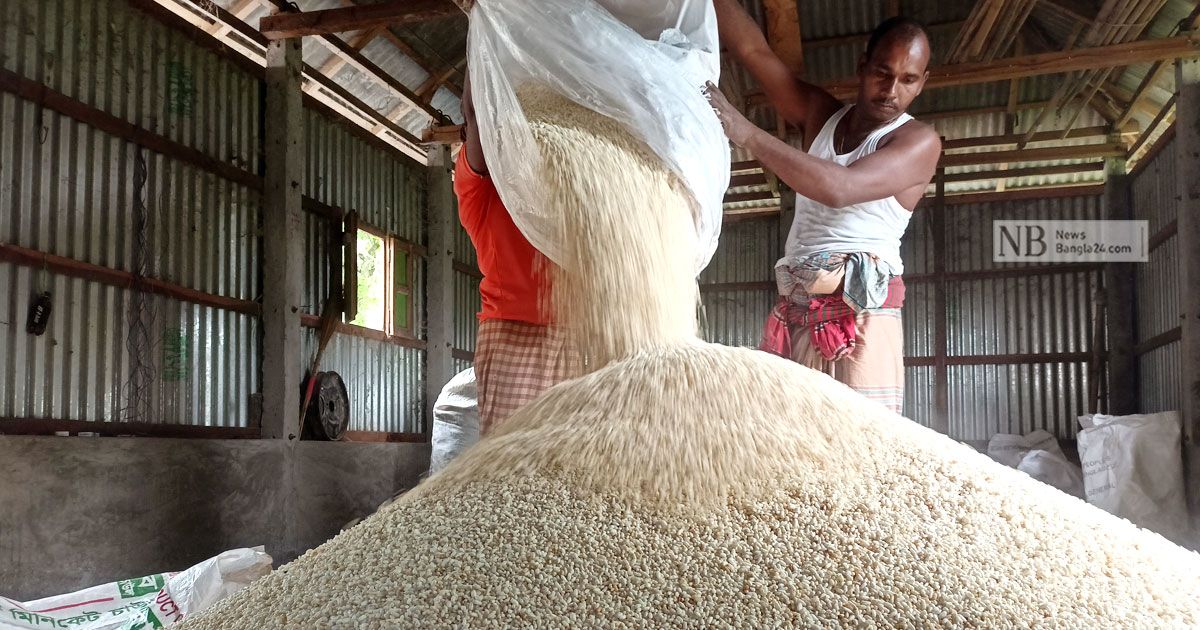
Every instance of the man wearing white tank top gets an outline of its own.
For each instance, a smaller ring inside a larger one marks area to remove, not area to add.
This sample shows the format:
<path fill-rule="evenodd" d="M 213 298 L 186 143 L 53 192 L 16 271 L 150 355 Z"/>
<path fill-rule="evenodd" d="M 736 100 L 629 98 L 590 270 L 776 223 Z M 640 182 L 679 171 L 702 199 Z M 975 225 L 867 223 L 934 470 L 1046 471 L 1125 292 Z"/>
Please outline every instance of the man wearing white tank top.
<path fill-rule="evenodd" d="M 705 91 L 732 142 L 746 149 L 797 193 L 796 211 L 783 257 L 775 267 L 779 298 L 766 324 L 762 348 L 832 375 L 854 389 L 900 413 L 903 399 L 903 339 L 900 312 L 904 294 L 899 244 L 912 212 L 933 176 L 941 150 L 939 134 L 928 125 L 916 121 L 904 112 L 926 84 L 930 50 L 927 34 L 921 24 L 903 17 L 890 18 L 877 27 L 858 63 L 859 92 L 855 102 L 846 106 L 820 87 L 798 80 L 770 48 L 758 27 L 735 0 L 714 0 L 722 43 L 755 78 L 778 113 L 801 133 L 795 147 L 750 123 L 711 83 Z"/>

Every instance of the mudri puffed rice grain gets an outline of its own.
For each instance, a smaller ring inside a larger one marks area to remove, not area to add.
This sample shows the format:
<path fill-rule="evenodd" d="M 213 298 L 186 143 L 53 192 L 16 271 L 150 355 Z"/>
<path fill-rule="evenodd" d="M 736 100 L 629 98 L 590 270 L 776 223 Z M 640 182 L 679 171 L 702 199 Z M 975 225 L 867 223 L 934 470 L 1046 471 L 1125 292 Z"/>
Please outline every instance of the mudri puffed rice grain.
<path fill-rule="evenodd" d="M 524 92 L 523 103 L 538 116 L 535 133 L 549 156 L 546 178 L 571 230 L 567 271 L 557 280 L 555 301 L 587 356 L 587 374 L 548 390 L 441 472 L 364 521 L 183 625 L 188 630 L 273 627 L 336 628 L 820 627 L 1167 628 L 1200 626 L 1200 557 L 895 414 L 818 372 L 764 353 L 703 343 L 695 339 L 695 284 L 688 268 L 692 255 L 672 256 L 672 248 L 688 248 L 689 208 L 672 177 L 612 122 L 537 92 Z"/>

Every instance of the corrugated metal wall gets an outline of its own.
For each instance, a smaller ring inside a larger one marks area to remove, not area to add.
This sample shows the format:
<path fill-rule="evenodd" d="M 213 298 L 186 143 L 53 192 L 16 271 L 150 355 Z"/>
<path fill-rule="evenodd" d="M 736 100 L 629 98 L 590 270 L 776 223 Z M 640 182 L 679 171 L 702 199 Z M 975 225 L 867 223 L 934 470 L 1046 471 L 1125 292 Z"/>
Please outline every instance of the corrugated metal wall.
<path fill-rule="evenodd" d="M 260 388 L 261 348 L 258 318 L 158 296 L 139 297 L 133 291 L 0 262 L 0 290 L 16 297 L 0 314 L 0 417 L 146 422 L 243 427 L 253 425 L 249 400 Z M 249 301 L 260 299 L 261 202 L 256 192 L 166 156 L 145 152 L 147 228 L 140 235 L 135 228 L 135 146 L 5 92 L 0 95 L 0 241 L 123 271 L 133 271 L 136 251 L 144 252 L 148 276 L 207 293 Z M 258 78 L 119 0 L 50 0 L 0 3 L 0 62 L 4 69 L 249 173 L 260 173 L 261 84 Z M 424 244 L 425 170 L 314 111 L 305 112 L 308 151 L 304 192 L 322 203 L 359 211 L 362 221 L 412 243 Z M 322 368 L 340 371 L 350 387 L 354 430 L 422 431 L 424 352 L 386 342 L 340 335 L 328 350 Z M 328 287 L 326 220 L 306 214 L 305 312 L 318 313 Z M 54 294 L 54 307 L 46 334 L 37 338 L 23 331 L 30 296 L 46 288 Z M 130 409 L 129 394 L 133 357 L 147 358 L 152 368 L 149 409 Z M 424 262 L 418 259 L 413 285 L 414 330 L 423 332 Z M 132 324 L 145 326 L 147 343 L 130 345 Z M 305 331 L 304 359 L 307 368 L 314 341 L 313 331 Z"/>
<path fill-rule="evenodd" d="M 1100 272 L 1074 270 L 1026 276 L 993 277 L 1001 266 L 992 262 L 992 221 L 998 219 L 1092 219 L 1101 217 L 1101 199 L 1096 196 L 947 206 L 947 271 L 953 275 L 947 290 L 948 355 L 978 365 L 950 365 L 948 375 L 951 436 L 965 440 L 985 440 L 998 431 L 1024 433 L 1041 427 L 1068 439 L 1076 433 L 1076 417 L 1085 411 L 1089 383 L 1086 361 L 1005 363 L 1032 357 L 989 359 L 987 355 L 1043 355 L 1049 353 L 1090 353 L 1095 290 L 1100 284 Z M 701 277 L 706 316 L 705 339 L 731 345 L 756 346 L 774 294 L 772 268 L 780 253 L 781 225 L 776 217 L 726 224 L 716 256 Z M 916 210 L 901 247 L 909 280 L 904 311 L 906 357 L 932 357 L 935 351 L 932 240 L 926 207 Z M 926 425 L 934 424 L 935 369 L 929 365 L 913 365 L 906 368 L 905 415 Z"/>
<path fill-rule="evenodd" d="M 426 194 L 424 171 L 356 135 L 343 124 L 311 110 L 305 113 L 306 141 L 305 194 L 325 204 L 359 212 L 360 223 L 380 230 L 416 245 L 425 242 L 424 214 Z M 320 370 L 338 372 L 346 383 L 351 403 L 351 429 L 365 431 L 422 432 L 423 387 L 425 352 L 386 341 L 337 334 L 322 356 Z M 306 278 L 305 309 L 317 315 L 328 293 L 330 223 L 325 217 L 306 216 Z M 417 258 L 412 307 L 415 334 L 423 335 L 423 298 L 424 258 Z M 301 356 L 306 369 L 315 350 L 316 336 L 311 330 L 305 332 L 305 348 Z"/>
<path fill-rule="evenodd" d="M 1181 288 L 1178 262 L 1178 238 L 1171 232 L 1150 254 L 1149 264 L 1138 264 L 1135 288 L 1137 299 L 1137 342 L 1144 343 L 1158 335 L 1171 332 L 1181 325 Z M 1181 200 L 1176 167 L 1176 147 L 1173 140 L 1139 172 L 1132 183 L 1134 218 L 1148 220 L 1149 234 L 1154 235 L 1172 227 L 1177 218 Z M 1173 341 L 1139 356 L 1140 408 L 1144 413 L 1179 409 L 1182 402 L 1180 341 Z"/>
<path fill-rule="evenodd" d="M 135 300 L 131 291 L 6 264 L 0 266 L 0 290 L 15 297 L 0 318 L 0 416 L 99 421 L 131 420 L 195 425 L 248 426 L 250 396 L 259 389 L 259 331 L 253 317 L 156 296 Z M 259 203 L 255 192 L 164 156 L 145 152 L 147 228 L 141 234 L 134 228 L 135 146 L 7 93 L 0 96 L 0 241 L 124 271 L 132 271 L 135 249 L 144 251 L 149 276 L 212 294 L 251 300 L 259 296 Z M 0 3 L 0 61 L 4 68 L 143 128 L 255 173 L 258 168 L 258 80 L 127 6 L 126 2 L 73 0 Z M 24 325 L 30 295 L 45 288 L 53 292 L 54 306 L 47 333 L 39 338 L 25 334 Z M 153 371 L 149 409 L 129 405 L 131 356 L 147 358 Z M 147 329 L 146 343 L 129 346 L 131 321 Z"/>
<path fill-rule="evenodd" d="M 1054 353 L 1091 353 L 1094 294 L 1101 284 L 1101 272 L 1070 270 L 1006 277 L 987 276 L 988 272 L 1023 266 L 1018 263 L 993 263 L 992 222 L 996 220 L 1035 219 L 1096 219 L 1102 217 L 1102 201 L 1097 195 L 947 206 L 947 274 L 954 274 L 947 282 L 947 348 L 949 357 L 973 357 L 968 365 L 951 365 L 947 368 L 950 436 L 965 440 L 985 440 L 995 433 L 1024 433 L 1041 428 L 1067 439 L 1075 436 L 1077 416 L 1087 411 L 1088 373 L 1086 361 L 1050 362 L 1035 357 L 988 359 L 998 355 L 1042 355 Z M 919 277 L 933 271 L 928 205 L 918 209 L 904 238 L 903 252 L 909 282 L 904 315 L 907 357 L 930 357 L 934 352 L 933 284 Z M 929 367 L 907 367 L 906 415 L 926 423 L 932 422 L 933 373 Z"/>
<path fill-rule="evenodd" d="M 453 347 L 455 351 L 454 368 L 456 373 L 473 366 L 472 358 L 476 347 L 478 320 L 477 315 L 482 307 L 479 289 L 480 280 L 476 253 L 469 237 L 461 225 L 456 222 L 456 228 L 454 251 L 454 326 Z"/>
<path fill-rule="evenodd" d="M 773 216 L 744 220 L 723 226 L 719 246 L 712 260 L 700 277 L 703 307 L 702 336 L 709 341 L 726 345 L 756 347 L 760 340 L 763 325 L 773 303 L 775 294 L 773 268 L 780 255 L 780 219 Z"/>

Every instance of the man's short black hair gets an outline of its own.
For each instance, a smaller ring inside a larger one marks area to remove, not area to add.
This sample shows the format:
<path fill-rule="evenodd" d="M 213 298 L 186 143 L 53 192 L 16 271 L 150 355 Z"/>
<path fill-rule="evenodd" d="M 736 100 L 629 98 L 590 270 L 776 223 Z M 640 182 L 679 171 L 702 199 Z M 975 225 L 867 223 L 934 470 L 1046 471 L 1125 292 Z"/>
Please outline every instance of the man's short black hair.
<path fill-rule="evenodd" d="M 928 42 L 929 40 L 928 30 L 919 21 L 905 16 L 894 16 L 883 21 L 874 29 L 869 39 L 866 50 L 866 58 L 870 60 L 878 44 L 887 36 L 901 37 L 905 41 L 911 41 L 923 35 Z"/>

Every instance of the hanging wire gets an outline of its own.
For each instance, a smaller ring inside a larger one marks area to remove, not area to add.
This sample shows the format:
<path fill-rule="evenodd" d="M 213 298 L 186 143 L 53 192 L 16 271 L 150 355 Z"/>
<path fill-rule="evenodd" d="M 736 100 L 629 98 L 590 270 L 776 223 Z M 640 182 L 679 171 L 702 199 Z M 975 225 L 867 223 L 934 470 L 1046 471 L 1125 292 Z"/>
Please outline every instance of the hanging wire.
<path fill-rule="evenodd" d="M 143 149 L 137 146 L 134 157 L 134 170 L 132 268 L 133 279 L 128 317 L 128 331 L 126 343 L 130 364 L 129 376 L 123 388 L 125 405 L 121 412 L 123 422 L 152 422 L 150 415 L 153 382 L 154 378 L 153 345 L 150 332 L 154 326 L 155 314 L 153 297 L 146 291 L 143 281 L 147 274 L 150 258 L 149 246 L 150 216 L 146 207 L 146 186 L 148 179 L 148 169 Z"/>

